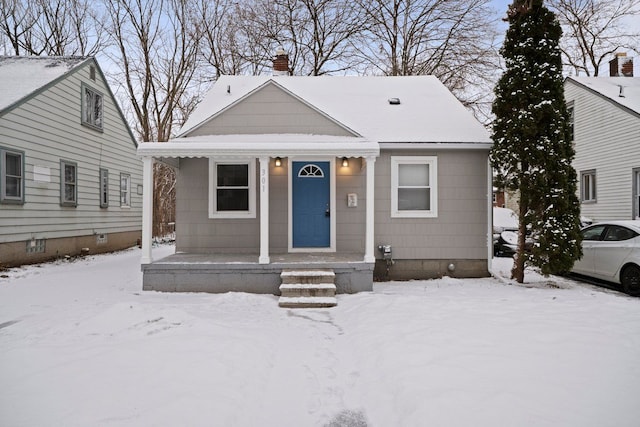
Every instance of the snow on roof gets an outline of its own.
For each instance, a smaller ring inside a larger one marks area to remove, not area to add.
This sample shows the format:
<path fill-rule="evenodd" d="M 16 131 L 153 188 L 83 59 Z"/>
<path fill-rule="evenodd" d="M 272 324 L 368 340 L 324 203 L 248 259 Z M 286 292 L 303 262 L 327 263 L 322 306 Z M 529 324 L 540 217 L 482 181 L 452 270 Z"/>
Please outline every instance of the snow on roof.
<path fill-rule="evenodd" d="M 18 57 L 14 57 L 0 56 L 0 112 L 65 74 L 87 59 L 84 57 L 36 57 L 32 56 Z"/>
<path fill-rule="evenodd" d="M 613 101 L 640 114 L 640 77 L 568 77 L 568 79 L 586 87 Z M 622 86 L 623 97 L 620 96 Z"/>
<path fill-rule="evenodd" d="M 227 107 L 239 101 L 254 90 L 271 81 L 366 138 L 378 142 L 434 142 L 457 143 L 491 143 L 489 133 L 435 76 L 398 76 L 394 77 L 368 76 L 221 76 L 213 86 L 180 131 L 180 136 L 184 135 Z M 391 103 L 392 98 L 396 98 L 400 103 Z"/>
<path fill-rule="evenodd" d="M 152 142 L 142 143 L 138 145 L 138 154 L 150 156 L 175 157 L 185 156 L 190 157 L 217 156 L 222 157 L 227 156 L 234 157 L 240 155 L 258 156 L 270 154 L 274 152 L 283 157 L 295 156 L 301 154 L 345 156 L 379 156 L 379 148 L 378 144 L 361 137 L 296 134 L 242 134 L 240 135 L 206 135 L 174 139 L 168 142 L 156 143 Z"/>

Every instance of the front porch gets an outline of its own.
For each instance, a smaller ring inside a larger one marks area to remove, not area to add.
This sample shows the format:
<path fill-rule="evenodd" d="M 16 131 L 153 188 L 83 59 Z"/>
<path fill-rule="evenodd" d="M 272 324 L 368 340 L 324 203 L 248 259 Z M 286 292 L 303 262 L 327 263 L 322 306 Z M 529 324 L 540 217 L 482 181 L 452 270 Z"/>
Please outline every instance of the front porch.
<path fill-rule="evenodd" d="M 337 293 L 353 293 L 365 291 L 372 291 L 374 262 L 364 262 L 362 254 L 314 253 L 301 253 L 271 254 L 269 264 L 259 263 L 259 254 L 201 254 L 179 253 L 142 265 L 144 290 L 179 292 L 197 292 L 220 293 L 236 291 L 280 295 L 281 274 L 284 269 L 331 269 L 335 274 L 335 284 Z"/>

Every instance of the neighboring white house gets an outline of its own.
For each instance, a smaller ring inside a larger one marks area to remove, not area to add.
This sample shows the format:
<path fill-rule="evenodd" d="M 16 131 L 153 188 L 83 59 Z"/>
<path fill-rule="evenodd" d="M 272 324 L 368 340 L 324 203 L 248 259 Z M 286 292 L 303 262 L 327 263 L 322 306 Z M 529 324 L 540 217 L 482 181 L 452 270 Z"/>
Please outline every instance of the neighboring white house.
<path fill-rule="evenodd" d="M 92 58 L 70 57 L 0 57 L 0 266 L 36 262 L 61 256 L 109 251 L 134 246 L 141 238 L 142 188 L 142 163 L 136 155 L 137 144 L 96 60 Z"/>
<path fill-rule="evenodd" d="M 573 136 L 576 154 L 574 164 L 579 180 L 579 193 L 581 204 L 581 215 L 595 221 L 633 219 L 640 218 L 640 77 L 570 77 L 565 80 L 565 98 L 572 118 Z"/>
<path fill-rule="evenodd" d="M 150 259 L 152 197 L 145 192 L 145 213 L 143 220 L 144 289 L 222 292 L 233 290 L 278 293 L 281 272 L 290 268 L 317 268 L 333 270 L 338 293 L 371 290 L 373 278 L 410 279 L 451 275 L 459 277 L 487 276 L 491 254 L 491 178 L 488 156 L 492 144 L 487 131 L 435 76 L 373 77 L 221 76 L 188 120 L 177 137 L 166 143 L 140 143 L 138 151 L 145 161 L 145 179 L 150 183 L 153 160 L 172 161 L 177 168 L 176 254 L 160 261 Z"/>

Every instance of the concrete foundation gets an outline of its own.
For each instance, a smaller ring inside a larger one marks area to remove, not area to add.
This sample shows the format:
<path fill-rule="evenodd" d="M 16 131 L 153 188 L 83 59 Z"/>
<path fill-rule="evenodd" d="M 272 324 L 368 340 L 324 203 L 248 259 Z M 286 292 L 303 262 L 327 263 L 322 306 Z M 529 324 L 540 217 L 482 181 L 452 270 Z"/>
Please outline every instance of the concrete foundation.
<path fill-rule="evenodd" d="M 21 241 L 4 243 L 0 244 L 0 267 L 10 267 L 49 261 L 67 256 L 88 255 L 115 251 L 125 249 L 139 244 L 141 237 L 141 231 L 110 233 L 95 235 L 77 236 L 73 237 L 41 239 L 37 241 Z M 38 247 L 39 251 L 28 250 L 29 246 Z"/>
<path fill-rule="evenodd" d="M 467 278 L 488 277 L 490 276 L 486 259 L 475 260 L 463 259 L 448 259 L 446 260 L 394 260 L 394 263 L 388 267 L 386 262 L 382 260 L 376 260 L 374 272 L 374 277 L 376 281 L 403 280 L 419 280 L 439 278 L 445 276 L 461 278 Z M 454 269 L 449 269 L 449 265 L 453 265 Z"/>
<path fill-rule="evenodd" d="M 374 264 L 356 260 L 349 257 L 330 256 L 323 260 L 320 255 L 299 255 L 285 256 L 269 264 L 257 264 L 257 256 L 254 261 L 248 255 L 230 256 L 176 254 L 149 264 L 142 265 L 143 277 L 143 290 L 150 290 L 168 292 L 197 292 L 222 293 L 231 291 L 280 295 L 279 287 L 282 283 L 281 274 L 284 269 L 316 268 L 331 269 L 335 274 L 336 293 L 354 293 L 372 290 Z"/>

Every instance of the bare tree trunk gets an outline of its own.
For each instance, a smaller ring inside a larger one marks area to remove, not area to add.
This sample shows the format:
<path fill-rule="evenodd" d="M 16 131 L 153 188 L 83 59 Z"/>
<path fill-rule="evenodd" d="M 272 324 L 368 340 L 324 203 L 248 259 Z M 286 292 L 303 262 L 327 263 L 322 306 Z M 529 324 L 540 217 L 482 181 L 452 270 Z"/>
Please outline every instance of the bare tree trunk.
<path fill-rule="evenodd" d="M 172 137 L 174 126 L 182 125 L 193 108 L 195 97 L 189 92 L 195 83 L 194 76 L 197 69 L 197 58 L 200 39 L 200 27 L 198 22 L 193 20 L 187 3 L 181 0 L 112 0 L 107 2 L 111 33 L 120 55 L 113 60 L 120 69 L 120 83 L 124 88 L 132 109 L 137 131 L 143 141 L 165 142 Z M 171 167 L 158 163 L 154 167 L 154 191 L 153 236 L 165 236 L 170 230 L 169 223 L 175 222 L 175 174 Z"/>

